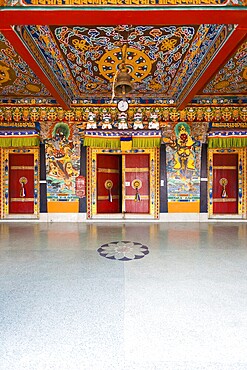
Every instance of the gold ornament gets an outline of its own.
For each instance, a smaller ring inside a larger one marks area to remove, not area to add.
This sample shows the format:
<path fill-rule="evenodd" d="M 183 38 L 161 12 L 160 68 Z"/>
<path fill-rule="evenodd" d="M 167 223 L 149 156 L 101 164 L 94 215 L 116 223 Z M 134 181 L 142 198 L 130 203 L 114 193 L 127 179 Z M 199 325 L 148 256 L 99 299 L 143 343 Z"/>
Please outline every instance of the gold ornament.
<path fill-rule="evenodd" d="M 228 184 L 228 180 L 225 178 L 221 178 L 219 181 L 220 185 L 223 187 L 221 195 L 222 198 L 224 198 L 228 197 L 226 190 L 226 185 Z"/>

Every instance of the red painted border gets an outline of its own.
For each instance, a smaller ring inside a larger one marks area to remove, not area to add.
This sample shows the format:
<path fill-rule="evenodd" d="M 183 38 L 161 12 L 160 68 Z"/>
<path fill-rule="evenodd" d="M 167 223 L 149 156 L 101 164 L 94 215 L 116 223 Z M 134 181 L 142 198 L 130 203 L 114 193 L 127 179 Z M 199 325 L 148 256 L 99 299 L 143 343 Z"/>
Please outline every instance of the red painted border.
<path fill-rule="evenodd" d="M 99 9 L 99 7 L 92 9 L 58 8 L 55 10 L 51 10 L 46 6 L 46 10 L 40 9 L 31 9 L 27 7 L 19 9 L 6 9 L 2 8 L 0 12 L 0 24 L 2 27 L 10 25 L 28 25 L 32 24 L 47 25 L 103 25 L 113 25 L 120 24 L 143 25 L 192 25 L 208 23 L 211 24 L 238 24 L 246 27 L 247 23 L 247 9 L 243 7 L 241 8 L 229 9 L 223 6 L 219 11 L 218 7 L 214 7 L 210 10 L 200 7 L 200 10 L 186 8 L 182 9 L 175 8 L 171 9 L 154 9 L 154 7 L 138 8 L 114 8 L 103 8 Z"/>

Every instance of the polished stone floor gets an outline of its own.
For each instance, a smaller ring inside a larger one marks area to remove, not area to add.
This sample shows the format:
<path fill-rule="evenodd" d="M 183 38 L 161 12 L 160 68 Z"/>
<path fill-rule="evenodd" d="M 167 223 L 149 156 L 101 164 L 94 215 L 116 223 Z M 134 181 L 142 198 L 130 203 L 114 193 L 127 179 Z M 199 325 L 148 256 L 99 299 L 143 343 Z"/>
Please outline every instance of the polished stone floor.
<path fill-rule="evenodd" d="M 172 370 L 247 370 L 247 223 L 86 223 L 10 223 L 0 223 L 0 370 L 7 370 Z"/>

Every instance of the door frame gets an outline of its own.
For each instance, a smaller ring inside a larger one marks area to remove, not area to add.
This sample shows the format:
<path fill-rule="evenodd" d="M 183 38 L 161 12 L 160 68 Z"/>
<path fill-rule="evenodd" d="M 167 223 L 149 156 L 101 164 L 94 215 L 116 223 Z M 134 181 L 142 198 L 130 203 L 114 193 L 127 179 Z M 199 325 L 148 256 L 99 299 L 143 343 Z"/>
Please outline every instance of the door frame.
<path fill-rule="evenodd" d="M 1 198 L 2 210 L 2 218 L 13 218 L 13 219 L 25 217 L 26 218 L 38 218 L 40 209 L 40 197 L 39 180 L 40 176 L 39 159 L 39 148 L 31 148 L 25 147 L 27 148 L 3 148 L 2 155 L 2 172 L 1 170 L 2 175 L 1 182 L 3 185 Z M 34 165 L 33 163 L 34 169 L 34 212 L 31 214 L 23 214 L 25 215 L 19 214 L 17 215 L 9 213 L 9 154 L 33 154 L 34 158 Z"/>
<path fill-rule="evenodd" d="M 245 208 L 246 200 L 246 176 L 244 176 L 246 169 L 246 149 L 242 148 L 229 148 L 227 149 L 208 149 L 208 218 L 215 218 L 246 218 L 246 206 Z M 238 174 L 238 213 L 234 215 L 230 214 L 213 214 L 213 185 L 214 187 L 213 180 L 213 154 L 220 154 L 224 155 L 231 154 L 238 154 L 238 170 L 237 168 Z"/>
<path fill-rule="evenodd" d="M 159 217 L 160 204 L 159 189 L 159 180 L 160 176 L 159 171 L 159 165 L 160 155 L 159 148 L 141 149 L 131 150 L 127 152 L 118 149 L 114 150 L 112 149 L 95 148 L 87 147 L 87 218 L 90 219 L 94 218 L 98 218 L 97 209 L 97 155 L 100 154 L 118 155 L 139 154 L 149 154 L 150 180 L 150 195 L 149 214 L 126 214 L 123 212 L 119 214 L 120 218 L 131 218 L 135 219 L 138 215 L 138 219 L 143 218 L 158 219 Z M 124 166 L 122 169 L 122 188 L 124 185 L 125 178 L 124 173 Z M 105 219 L 109 219 L 109 214 L 100 214 L 100 218 L 104 217 Z"/>

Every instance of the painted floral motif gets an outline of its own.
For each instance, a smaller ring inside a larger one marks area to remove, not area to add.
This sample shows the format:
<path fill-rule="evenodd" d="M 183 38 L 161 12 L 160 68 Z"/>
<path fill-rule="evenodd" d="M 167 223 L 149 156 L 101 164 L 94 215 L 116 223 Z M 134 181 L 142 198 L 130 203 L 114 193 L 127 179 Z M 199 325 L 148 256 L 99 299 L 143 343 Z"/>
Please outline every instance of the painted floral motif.
<path fill-rule="evenodd" d="M 24 98 L 33 97 L 46 98 L 51 95 L 49 92 L 39 79 L 34 73 L 16 52 L 8 40 L 4 36 L 1 32 L 0 35 L 0 94 L 3 99 L 7 96 L 20 97 L 26 97 Z M 12 1 L 12 5 L 16 5 L 15 1 Z"/>
<path fill-rule="evenodd" d="M 227 62 L 202 91 L 201 94 L 215 94 L 219 93 L 230 94 L 241 94 L 246 92 L 247 82 L 247 67 L 246 69 L 247 61 L 247 42 L 244 42 L 239 48 L 234 56 Z"/>
<path fill-rule="evenodd" d="M 115 241 L 117 242 L 113 242 L 106 244 L 102 245 L 98 250 L 99 254 L 103 257 L 110 259 L 124 261 L 128 261 L 142 258 L 149 253 L 148 247 L 140 243 L 129 241 Z"/>

